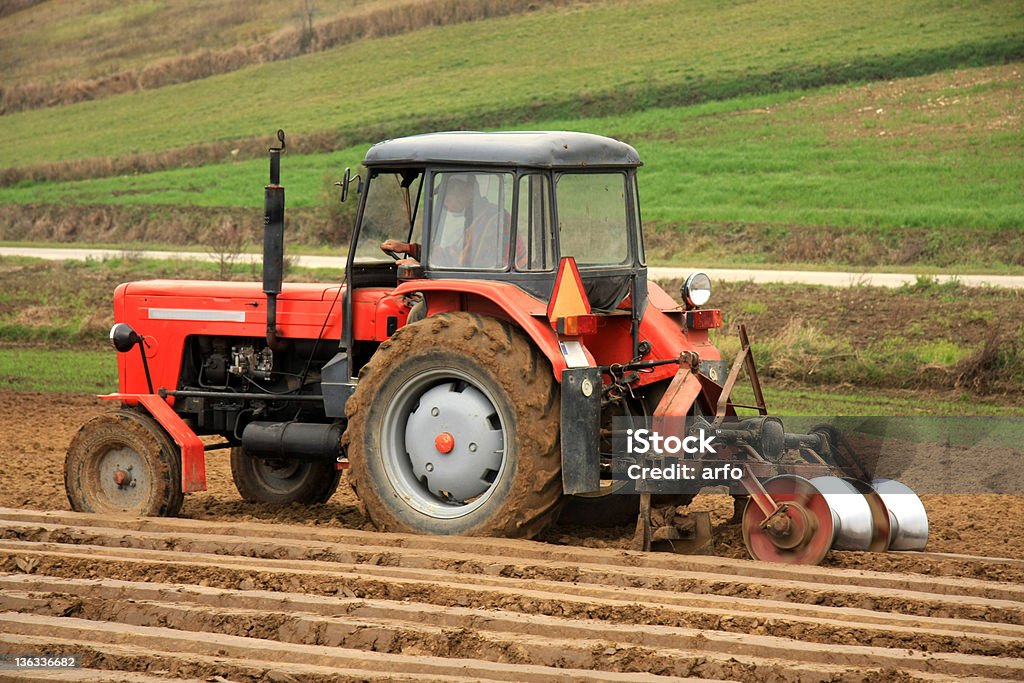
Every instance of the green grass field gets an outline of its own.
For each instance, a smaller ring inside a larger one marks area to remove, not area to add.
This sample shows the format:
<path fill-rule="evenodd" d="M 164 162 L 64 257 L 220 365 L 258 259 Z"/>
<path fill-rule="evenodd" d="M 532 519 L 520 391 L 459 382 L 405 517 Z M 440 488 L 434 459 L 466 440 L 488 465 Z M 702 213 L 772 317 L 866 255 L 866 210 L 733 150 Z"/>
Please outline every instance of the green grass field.
<path fill-rule="evenodd" d="M 1024 142 L 1019 123 L 1024 112 L 1024 89 L 1018 65 L 957 71 L 850 88 L 833 87 L 735 99 L 689 107 L 658 108 L 622 116 L 537 122 L 535 127 L 600 132 L 633 142 L 646 162 L 641 174 L 644 218 L 655 223 L 674 224 L 698 221 L 840 226 L 894 229 L 907 227 L 1001 229 L 1017 228 L 1024 223 Z M 0 203 L 168 205 L 258 207 L 267 170 L 263 159 L 130 176 L 66 182 L 30 183 L 0 190 Z M 361 145 L 332 153 L 284 157 L 284 178 L 290 207 L 318 207 L 322 202 L 325 180 L 339 177 L 344 166 L 357 166 L 368 145 Z"/>
<path fill-rule="evenodd" d="M 109 393 L 117 390 L 117 355 L 111 350 L 100 351 L 96 350 L 45 349 L 37 347 L 19 348 L 0 348 L 0 391 L 67 393 Z"/>
<path fill-rule="evenodd" d="M 846 399 L 872 391 L 921 390 L 982 396 L 1002 396 L 992 403 L 1012 405 L 1020 398 L 1024 372 L 1024 293 L 1012 290 L 964 288 L 957 286 L 922 283 L 896 291 L 869 287 L 828 288 L 794 285 L 717 284 L 713 304 L 723 310 L 726 326 L 712 335 L 724 358 L 733 359 L 738 351 L 738 324 L 747 325 L 763 377 L 778 387 L 794 386 L 845 385 L 851 390 L 838 392 Z M 260 280 L 259 266 L 239 264 L 222 274 L 215 264 L 186 261 L 160 261 L 127 254 L 123 258 L 81 262 L 47 262 L 31 259 L 0 258 L 0 345 L 95 350 L 108 347 L 106 334 L 114 320 L 110 297 L 120 282 L 152 278 Z M 340 282 L 340 271 L 294 270 L 288 280 Z M 677 291 L 678 283 L 663 283 L 668 291 Z"/>
<path fill-rule="evenodd" d="M 837 3 L 788 0 L 764 4 L 649 0 L 643 2 L 576 7 L 417 31 L 411 34 L 359 42 L 325 52 L 272 63 L 198 81 L 78 104 L 4 116 L 5 143 L 0 150 L 0 168 L 105 156 L 120 156 L 269 134 L 279 126 L 296 136 L 319 131 L 341 131 L 355 136 L 446 127 L 496 125 L 581 112 L 636 111 L 654 106 L 785 90 L 808 85 L 927 73 L 961 64 L 983 64 L 1019 56 L 1024 50 L 1020 29 L 1024 13 L 1019 3 L 1002 0 L 956 7 L 943 2 L 902 3 L 874 0 L 859 3 L 855 9 Z"/>
<path fill-rule="evenodd" d="M 0 226 L 2 241 L 156 242 L 197 244 L 225 223 L 256 224 L 266 178 L 265 139 L 280 125 L 290 134 L 284 169 L 291 220 L 290 243 L 315 248 L 344 242 L 348 228 L 330 221 L 327 207 L 344 166 L 356 167 L 374 139 L 443 128 L 571 129 L 611 135 L 635 144 L 642 156 L 641 193 L 652 261 L 732 264 L 879 267 L 1018 272 L 1024 267 L 1024 86 L 1024 6 L 1004 0 L 955 7 L 946 3 L 864 2 L 855 9 L 824 0 L 781 0 L 775 3 L 645 0 L 638 2 L 543 3 L 518 15 L 442 25 L 354 43 L 176 85 L 2 116 L 7 143 L 0 149 L 0 205 L 16 206 Z M 221 49 L 265 36 L 275 23 L 295 24 L 298 6 L 232 8 L 218 1 L 189 16 L 182 26 L 203 23 L 195 35 L 142 40 L 155 25 L 184 11 L 180 1 L 123 6 L 91 0 L 76 8 L 48 1 L 0 20 L 0 36 L 12 37 L 6 55 L 16 83 L 30 44 L 39 46 L 56 79 L 141 64 L 169 51 Z M 404 7 L 440 5 L 433 0 L 336 1 L 314 4 L 320 17 Z M 57 55 L 38 28 L 15 30 L 34 15 L 53 18 L 54 34 L 70 40 L 66 56 Z M 97 36 L 125 35 L 120 49 L 100 47 Z"/>
<path fill-rule="evenodd" d="M 848 386 L 817 388 L 781 385 L 769 380 L 764 383 L 765 397 L 770 413 L 784 416 L 1022 416 L 1020 406 L 993 399 L 983 399 L 953 392 L 934 393 L 930 392 L 880 390 L 853 390 Z M 749 399 L 742 390 L 737 392 L 737 400 Z"/>

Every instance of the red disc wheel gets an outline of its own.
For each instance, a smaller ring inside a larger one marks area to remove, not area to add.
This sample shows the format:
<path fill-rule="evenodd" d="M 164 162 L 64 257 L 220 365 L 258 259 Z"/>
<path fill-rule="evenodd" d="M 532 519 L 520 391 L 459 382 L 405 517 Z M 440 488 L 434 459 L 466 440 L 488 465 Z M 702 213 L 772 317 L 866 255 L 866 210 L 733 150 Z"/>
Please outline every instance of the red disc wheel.
<path fill-rule="evenodd" d="M 832 546 L 834 531 L 832 512 L 823 495 L 805 478 L 793 475 L 780 475 L 764 482 L 764 488 L 783 510 L 777 515 L 773 515 L 766 525 L 765 515 L 752 499 L 748 503 L 743 514 L 742 527 L 744 542 L 751 557 L 758 560 L 781 563 L 819 564 Z"/>

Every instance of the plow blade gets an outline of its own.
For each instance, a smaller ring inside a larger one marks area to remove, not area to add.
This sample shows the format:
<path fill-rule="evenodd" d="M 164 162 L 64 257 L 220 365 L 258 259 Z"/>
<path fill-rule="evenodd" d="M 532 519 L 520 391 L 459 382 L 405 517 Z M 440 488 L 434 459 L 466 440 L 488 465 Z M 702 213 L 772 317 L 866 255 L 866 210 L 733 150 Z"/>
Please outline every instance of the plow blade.
<path fill-rule="evenodd" d="M 651 550 L 672 552 L 685 555 L 714 555 L 714 548 L 712 528 L 710 513 L 703 511 L 694 511 L 674 520 L 671 525 L 665 525 L 654 529 L 651 538 Z"/>

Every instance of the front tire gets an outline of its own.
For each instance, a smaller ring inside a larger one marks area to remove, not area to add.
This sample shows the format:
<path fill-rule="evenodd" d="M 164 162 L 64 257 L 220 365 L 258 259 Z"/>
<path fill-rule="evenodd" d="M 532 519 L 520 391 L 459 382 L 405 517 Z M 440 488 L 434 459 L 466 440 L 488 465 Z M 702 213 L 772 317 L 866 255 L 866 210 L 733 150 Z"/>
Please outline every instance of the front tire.
<path fill-rule="evenodd" d="M 561 499 L 560 412 L 559 395 L 550 364 L 517 328 L 496 319 L 462 312 L 437 315 L 404 327 L 381 347 L 361 372 L 356 392 L 347 403 L 348 425 L 344 438 L 350 463 L 349 478 L 374 524 L 380 529 L 416 533 L 534 537 L 554 519 Z"/>
<path fill-rule="evenodd" d="M 300 461 L 284 459 L 265 459 L 251 456 L 241 447 L 233 447 L 230 456 L 232 478 L 236 488 L 244 500 L 251 502 L 285 505 L 295 503 L 309 505 L 325 503 L 336 491 L 341 473 L 332 461 Z"/>
<path fill-rule="evenodd" d="M 176 516 L 181 509 L 184 498 L 182 489 L 180 451 L 162 427 L 151 416 L 132 410 L 123 409 L 95 417 L 83 425 L 70 444 L 65 461 L 65 485 L 68 499 L 74 511 L 107 514 L 126 514 L 140 516 Z"/>

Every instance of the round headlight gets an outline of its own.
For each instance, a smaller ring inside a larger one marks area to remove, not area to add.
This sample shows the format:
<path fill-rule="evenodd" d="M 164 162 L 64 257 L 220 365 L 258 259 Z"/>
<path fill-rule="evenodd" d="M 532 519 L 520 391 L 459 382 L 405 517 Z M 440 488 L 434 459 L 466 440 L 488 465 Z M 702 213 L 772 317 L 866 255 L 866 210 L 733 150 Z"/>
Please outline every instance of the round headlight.
<path fill-rule="evenodd" d="M 116 323 L 112 327 L 109 333 L 109 338 L 112 345 L 118 352 L 124 353 L 129 351 L 143 339 L 126 323 Z"/>
<path fill-rule="evenodd" d="M 711 295 L 711 280 L 707 274 L 700 272 L 696 272 L 688 276 L 681 287 L 681 296 L 689 307 L 698 307 L 707 303 Z"/>

